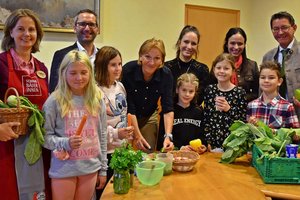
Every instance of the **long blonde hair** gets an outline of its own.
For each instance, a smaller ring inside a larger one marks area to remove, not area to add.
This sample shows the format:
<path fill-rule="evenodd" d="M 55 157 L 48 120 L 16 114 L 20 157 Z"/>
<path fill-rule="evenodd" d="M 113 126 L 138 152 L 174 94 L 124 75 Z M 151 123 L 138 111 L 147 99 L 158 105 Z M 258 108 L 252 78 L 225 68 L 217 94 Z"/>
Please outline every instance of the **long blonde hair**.
<path fill-rule="evenodd" d="M 87 66 L 89 73 L 89 80 L 85 92 L 83 96 L 84 100 L 84 104 L 88 111 L 91 115 L 96 116 L 101 108 L 100 105 L 100 101 L 102 97 L 100 90 L 96 84 L 94 77 L 94 73 L 92 67 L 92 65 L 86 53 L 75 50 L 68 52 L 63 59 L 59 69 L 59 79 L 57 87 L 54 93 L 56 99 L 61 108 L 61 117 L 64 117 L 73 106 L 72 103 L 72 92 L 67 82 L 66 77 L 67 70 L 72 63 L 76 62 L 80 62 Z"/>

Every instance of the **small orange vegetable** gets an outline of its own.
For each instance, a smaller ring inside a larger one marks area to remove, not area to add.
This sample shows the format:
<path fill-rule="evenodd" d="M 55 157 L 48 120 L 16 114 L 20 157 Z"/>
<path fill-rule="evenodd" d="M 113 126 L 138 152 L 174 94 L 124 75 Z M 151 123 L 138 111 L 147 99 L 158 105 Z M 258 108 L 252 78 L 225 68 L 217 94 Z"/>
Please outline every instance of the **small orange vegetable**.
<path fill-rule="evenodd" d="M 132 116 L 129 112 L 127 115 L 128 128 L 130 126 L 132 126 Z"/>
<path fill-rule="evenodd" d="M 76 135 L 81 135 L 83 128 L 87 120 L 87 115 L 85 114 L 82 118 L 80 123 L 76 131 Z"/>

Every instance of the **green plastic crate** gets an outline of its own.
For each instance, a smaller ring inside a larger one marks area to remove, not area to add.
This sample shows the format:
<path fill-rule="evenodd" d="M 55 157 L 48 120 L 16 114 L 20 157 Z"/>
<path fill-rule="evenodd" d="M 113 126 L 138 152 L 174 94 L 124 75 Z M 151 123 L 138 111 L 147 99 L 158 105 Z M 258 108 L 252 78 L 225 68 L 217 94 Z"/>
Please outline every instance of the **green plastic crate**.
<path fill-rule="evenodd" d="M 267 158 L 263 158 L 262 163 L 257 163 L 257 158 L 258 158 L 262 155 L 262 151 L 255 145 L 253 145 L 252 160 L 252 164 L 256 169 L 262 178 L 265 183 L 274 183 L 295 184 L 300 184 L 300 159 L 298 158 L 273 158 L 271 159 Z"/>

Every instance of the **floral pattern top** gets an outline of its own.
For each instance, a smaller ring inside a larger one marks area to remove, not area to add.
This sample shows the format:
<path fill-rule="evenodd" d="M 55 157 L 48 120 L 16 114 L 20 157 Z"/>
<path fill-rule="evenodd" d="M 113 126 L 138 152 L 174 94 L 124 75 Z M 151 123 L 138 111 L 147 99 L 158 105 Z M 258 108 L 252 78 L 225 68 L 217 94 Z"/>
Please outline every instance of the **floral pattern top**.
<path fill-rule="evenodd" d="M 246 113 L 247 105 L 245 97 L 246 94 L 243 88 L 238 87 L 234 87 L 231 91 L 222 91 L 218 89 L 217 84 L 213 84 L 208 86 L 205 90 L 204 101 L 204 131 L 207 142 L 209 144 L 214 148 L 221 148 L 224 141 L 229 134 L 230 133 L 229 128 L 235 120 L 240 120 L 245 121 L 246 117 Z M 216 96 L 224 96 L 230 106 L 229 111 L 225 112 L 220 111 L 216 110 L 215 104 L 215 100 Z"/>

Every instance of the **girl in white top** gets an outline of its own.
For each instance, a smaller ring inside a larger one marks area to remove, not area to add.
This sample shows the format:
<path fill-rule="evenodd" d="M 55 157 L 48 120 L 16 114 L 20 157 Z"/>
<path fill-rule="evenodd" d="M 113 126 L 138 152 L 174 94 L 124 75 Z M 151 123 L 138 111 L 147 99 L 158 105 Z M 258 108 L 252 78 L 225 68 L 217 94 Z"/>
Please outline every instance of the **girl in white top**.
<path fill-rule="evenodd" d="M 126 93 L 125 89 L 123 85 L 119 80 L 121 76 L 122 70 L 122 60 L 121 55 L 119 51 L 113 47 L 108 46 L 104 46 L 97 52 L 95 62 L 95 77 L 96 81 L 99 85 L 104 94 L 104 99 L 106 104 L 107 124 L 108 150 L 108 163 L 110 163 L 111 155 L 114 151 L 115 148 L 120 147 L 124 139 L 131 139 L 133 132 L 133 126 L 127 127 L 127 108 Z M 107 176 L 107 180 L 109 180 L 113 174 L 113 169 L 108 168 Z"/>

